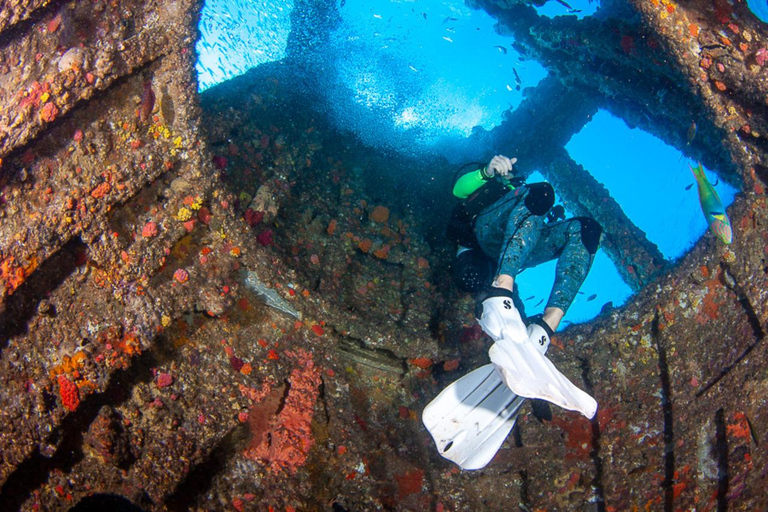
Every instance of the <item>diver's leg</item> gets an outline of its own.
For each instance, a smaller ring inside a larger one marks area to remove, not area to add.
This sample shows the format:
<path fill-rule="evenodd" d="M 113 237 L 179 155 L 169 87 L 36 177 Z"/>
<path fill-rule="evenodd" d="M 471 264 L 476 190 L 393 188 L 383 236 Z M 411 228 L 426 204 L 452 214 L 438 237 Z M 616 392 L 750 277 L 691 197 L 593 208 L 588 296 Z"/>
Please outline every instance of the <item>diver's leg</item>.
<path fill-rule="evenodd" d="M 570 292 L 572 298 L 578 289 L 558 278 L 547 305 L 547 319 L 534 319 L 524 328 L 512 323 L 498 307 L 494 312 L 504 320 L 497 334 L 480 320 L 483 330 L 492 336 L 494 343 L 489 350 L 489 356 L 507 387 L 520 396 L 543 399 L 568 409 L 577 410 L 589 418 L 593 418 L 597 408 L 595 400 L 568 380 L 544 354 L 564 312 L 572 301 L 562 298 Z M 586 249 L 585 237 L 581 236 L 582 221 L 576 220 L 560 228 L 559 237 L 545 238 L 545 230 L 541 233 L 536 247 L 545 242 L 550 242 L 544 251 L 559 256 L 558 274 L 570 273 L 576 277 L 576 270 L 581 271 L 578 280 L 580 284 L 589 268 L 594 252 Z M 560 247 L 553 246 L 554 238 L 560 238 Z M 594 244 L 594 251 L 599 240 L 599 231 Z M 581 259 L 579 264 L 568 263 Z M 530 254 L 533 259 L 536 248 Z M 565 291 L 559 294 L 561 287 Z"/>
<path fill-rule="evenodd" d="M 558 307 L 554 306 L 549 306 L 545 308 L 542 316 L 542 320 L 552 329 L 552 332 L 556 331 L 565 314 L 565 311 Z"/>
<path fill-rule="evenodd" d="M 515 191 L 515 194 L 509 194 L 486 209 L 479 215 L 475 225 L 478 241 L 482 249 L 490 256 L 497 256 L 498 260 L 495 279 L 491 287 L 477 299 L 476 317 L 483 330 L 495 341 L 503 339 L 524 343 L 528 338 L 525 324 L 513 303 L 513 291 L 514 279 L 538 240 L 546 213 L 554 202 L 554 191 L 549 184 L 534 184 Z M 514 197 L 507 202 L 501 201 L 510 196 Z"/>
<path fill-rule="evenodd" d="M 591 218 L 579 217 L 549 225 L 545 225 L 536 247 L 532 251 L 525 267 L 531 267 L 558 257 L 553 288 L 544 311 L 543 320 L 555 331 L 574 299 L 581 285 L 586 278 L 599 245 L 602 229 L 598 223 Z"/>
<path fill-rule="evenodd" d="M 547 304 L 547 308 L 556 308 L 566 312 L 573 302 L 579 289 L 585 280 L 593 262 L 597 251 L 602 233 L 602 228 L 595 220 L 585 217 L 579 217 L 575 219 L 578 229 L 577 234 L 572 232 L 577 228 L 572 226 L 568 242 L 563 250 L 557 263 L 555 275 L 555 282 Z"/>
<path fill-rule="evenodd" d="M 544 183 L 538 183 L 525 186 L 505 196 L 479 214 L 476 220 L 475 229 L 478 241 L 484 252 L 492 257 L 497 257 L 496 275 L 492 286 L 512 291 L 515 277 L 527 260 L 531 251 L 537 244 L 544 222 L 544 217 L 554 203 L 554 192 L 550 184 Z"/>

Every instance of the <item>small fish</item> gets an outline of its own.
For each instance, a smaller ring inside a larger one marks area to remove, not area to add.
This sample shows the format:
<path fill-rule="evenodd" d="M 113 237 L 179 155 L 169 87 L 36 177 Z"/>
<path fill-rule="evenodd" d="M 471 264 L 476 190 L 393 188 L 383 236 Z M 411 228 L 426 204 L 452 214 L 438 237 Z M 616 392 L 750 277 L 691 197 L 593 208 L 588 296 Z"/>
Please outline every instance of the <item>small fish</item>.
<path fill-rule="evenodd" d="M 498 45 L 493 47 L 497 49 L 500 51 L 500 52 L 506 55 L 508 51 L 506 47 Z"/>
<path fill-rule="evenodd" d="M 582 295 L 583 295 L 586 293 L 579 291 L 578 290 L 577 294 Z"/>
<path fill-rule="evenodd" d="M 542 299 L 533 307 L 538 307 L 540 305 L 544 302 L 544 299 Z"/>
<path fill-rule="evenodd" d="M 409 67 L 412 71 L 416 72 L 420 71 L 418 69 L 411 65 L 409 65 Z"/>
<path fill-rule="evenodd" d="M 514 67 L 513 66 L 513 71 L 515 78 L 516 87 L 515 87 L 518 91 L 521 89 L 522 81 L 518 73 Z"/>
<path fill-rule="evenodd" d="M 255 273 L 247 270 L 245 282 L 246 286 L 264 301 L 268 306 L 280 311 L 288 314 L 300 320 L 302 319 L 302 313 L 296 309 L 290 304 L 274 289 L 269 287 L 264 283 L 260 281 Z"/>
<path fill-rule="evenodd" d="M 697 167 L 689 166 L 697 181 L 700 204 L 704 215 L 712 232 L 725 244 L 731 244 L 733 235 L 732 228 L 724 207 L 717 193 L 706 177 L 700 162 Z"/>
<path fill-rule="evenodd" d="M 589 302 L 595 300 L 597 298 L 597 294 L 591 294 L 586 300 L 586 302 Z"/>
<path fill-rule="evenodd" d="M 427 20 L 427 15 L 424 11 L 422 14 L 422 15 L 425 20 Z"/>
<path fill-rule="evenodd" d="M 341 8 L 345 6 L 346 2 L 346 0 L 341 0 L 340 7 Z"/>
<path fill-rule="evenodd" d="M 451 38 L 444 36 L 443 35 L 443 39 L 449 42 L 453 43 L 453 40 Z"/>
<path fill-rule="evenodd" d="M 535 295 L 533 295 L 525 299 L 524 300 L 524 301 L 528 301 L 534 299 L 535 297 Z"/>
<path fill-rule="evenodd" d="M 144 83 L 144 88 L 142 96 L 140 109 L 139 113 L 140 121 L 145 122 L 150 119 L 155 103 L 155 94 L 152 88 L 152 83 L 150 79 Z"/>
<path fill-rule="evenodd" d="M 506 84 L 506 87 L 508 91 L 512 91 L 514 89 L 508 84 Z"/>
<path fill-rule="evenodd" d="M 373 18 L 382 19 L 383 19 L 381 15 L 377 14 L 372 15 L 375 17 Z"/>
<path fill-rule="evenodd" d="M 458 21 L 458 19 L 453 17 L 447 17 L 443 20 L 443 24 L 444 24 L 450 21 Z"/>
<path fill-rule="evenodd" d="M 697 131 L 697 127 L 696 122 L 692 121 L 687 131 L 687 135 L 686 137 L 687 141 L 686 146 L 690 146 L 696 135 Z"/>
<path fill-rule="evenodd" d="M 689 184 L 689 185 L 685 187 L 686 192 L 687 191 L 691 189 L 693 187 L 694 183 L 693 183 Z"/>

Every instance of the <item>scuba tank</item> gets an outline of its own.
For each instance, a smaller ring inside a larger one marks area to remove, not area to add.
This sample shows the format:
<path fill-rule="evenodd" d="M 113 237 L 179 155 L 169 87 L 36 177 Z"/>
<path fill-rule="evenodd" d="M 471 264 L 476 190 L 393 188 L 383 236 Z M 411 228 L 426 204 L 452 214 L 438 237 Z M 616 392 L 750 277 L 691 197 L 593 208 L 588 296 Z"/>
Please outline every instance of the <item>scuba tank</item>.
<path fill-rule="evenodd" d="M 496 266 L 495 262 L 484 253 L 478 244 L 474 231 L 474 221 L 478 214 L 486 208 L 511 191 L 510 186 L 517 187 L 524 183 L 524 179 L 518 177 L 508 181 L 498 176 L 486 183 L 456 205 L 451 214 L 446 230 L 446 238 L 459 245 L 456 259 L 452 266 L 453 276 L 457 286 L 462 292 L 477 292 L 488 286 L 493 276 Z M 460 171 L 470 165 L 482 165 L 473 163 L 464 166 L 458 170 L 455 176 L 454 183 L 456 182 Z"/>

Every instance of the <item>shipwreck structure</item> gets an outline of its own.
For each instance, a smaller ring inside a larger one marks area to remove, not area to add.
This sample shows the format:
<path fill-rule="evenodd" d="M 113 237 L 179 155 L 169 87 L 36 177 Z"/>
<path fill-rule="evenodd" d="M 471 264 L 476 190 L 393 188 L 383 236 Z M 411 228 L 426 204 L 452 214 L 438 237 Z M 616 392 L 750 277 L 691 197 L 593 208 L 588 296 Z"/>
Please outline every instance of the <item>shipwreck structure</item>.
<path fill-rule="evenodd" d="M 388 172 L 394 162 L 339 133 L 312 105 L 317 94 L 295 95 L 297 75 L 311 66 L 337 16 L 335 2 L 297 0 L 294 15 L 315 23 L 295 24 L 285 62 L 267 64 L 199 96 L 194 71 L 200 0 L 137 0 L 80 2 L 3 0 L 0 4 L 0 469 L 0 509 L 67 510 L 87 500 L 126 500 L 143 509 L 330 510 L 535 510 L 766 510 L 768 422 L 765 331 L 768 327 L 768 244 L 766 190 L 768 183 L 768 29 L 739 1 L 611 0 L 593 18 L 539 18 L 528 0 L 470 0 L 516 37 L 519 52 L 544 64 L 550 74 L 496 130 L 473 134 L 472 145 L 513 147 L 526 171 L 541 170 L 575 212 L 591 214 L 606 228 L 604 247 L 636 294 L 628 305 L 558 334 L 550 354 L 562 370 L 596 397 L 601 407 L 593 422 L 563 412 L 544 425 L 526 414 L 493 463 L 481 472 L 461 473 L 438 457 L 417 416 L 444 384 L 480 363 L 485 342 L 473 323 L 468 302 L 444 280 L 450 254 L 428 233 L 441 208 L 405 199 L 449 193 L 447 178 L 405 191 Z M 726 248 L 707 233 L 690 253 L 671 266 L 591 175 L 568 157 L 563 144 L 601 107 L 666 141 L 712 168 L 741 191 L 729 210 L 735 242 Z M 697 137 L 685 136 L 694 121 Z"/>

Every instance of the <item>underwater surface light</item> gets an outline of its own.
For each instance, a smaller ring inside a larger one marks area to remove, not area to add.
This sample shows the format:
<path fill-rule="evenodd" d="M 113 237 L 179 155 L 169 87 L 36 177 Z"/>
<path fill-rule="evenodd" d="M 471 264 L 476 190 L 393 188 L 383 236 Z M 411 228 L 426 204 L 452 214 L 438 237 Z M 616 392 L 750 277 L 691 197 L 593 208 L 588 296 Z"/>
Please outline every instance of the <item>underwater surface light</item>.
<path fill-rule="evenodd" d="M 460 1 L 432 3 L 348 0 L 338 10 L 343 21 L 334 34 L 330 51 L 345 57 L 336 59 L 337 81 L 328 92 L 336 121 L 341 127 L 354 130 L 370 145 L 392 147 L 429 145 L 444 137 L 468 136 L 476 125 L 490 129 L 501 123 L 503 112 L 520 104 L 523 88 L 535 86 L 547 73 L 536 61 L 521 61 L 519 55 L 511 46 L 513 38 L 495 33 L 495 20 L 484 11 L 471 9 Z M 369 129 L 368 110 L 373 107 L 378 118 L 386 118 L 393 130 L 387 134 Z M 372 98 L 387 98 L 386 102 L 371 102 Z M 409 135 L 410 139 L 398 139 L 398 133 Z M 353 98 L 355 104 L 349 106 L 348 97 Z"/>

